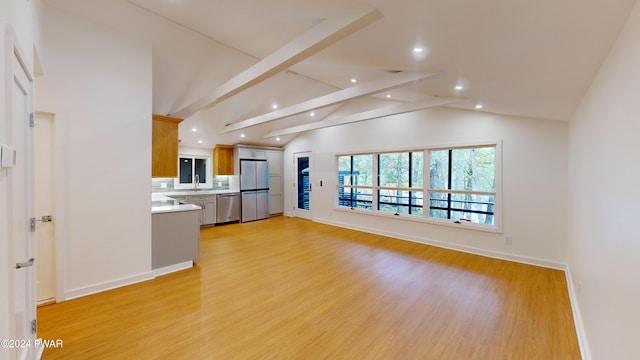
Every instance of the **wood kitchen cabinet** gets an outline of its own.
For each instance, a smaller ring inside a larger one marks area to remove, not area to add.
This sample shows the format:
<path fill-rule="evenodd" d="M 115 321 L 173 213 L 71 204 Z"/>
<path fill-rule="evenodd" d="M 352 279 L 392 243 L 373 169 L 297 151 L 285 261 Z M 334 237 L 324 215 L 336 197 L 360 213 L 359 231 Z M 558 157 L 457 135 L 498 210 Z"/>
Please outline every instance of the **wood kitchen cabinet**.
<path fill-rule="evenodd" d="M 152 119 L 152 177 L 178 177 L 178 124 L 185 119 L 155 114 L 153 114 Z"/>
<path fill-rule="evenodd" d="M 214 149 L 214 175 L 234 175 L 234 155 L 233 157 L 234 147 L 231 145 L 222 145 L 218 144 Z"/>

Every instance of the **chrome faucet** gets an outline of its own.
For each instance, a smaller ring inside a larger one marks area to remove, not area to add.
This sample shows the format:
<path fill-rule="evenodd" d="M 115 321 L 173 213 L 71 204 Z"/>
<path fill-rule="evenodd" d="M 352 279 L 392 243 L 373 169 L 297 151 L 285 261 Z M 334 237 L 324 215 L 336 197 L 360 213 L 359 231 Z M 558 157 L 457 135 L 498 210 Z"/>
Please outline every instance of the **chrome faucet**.
<path fill-rule="evenodd" d="M 194 190 L 197 191 L 199 187 L 199 176 L 197 173 L 195 176 Z"/>

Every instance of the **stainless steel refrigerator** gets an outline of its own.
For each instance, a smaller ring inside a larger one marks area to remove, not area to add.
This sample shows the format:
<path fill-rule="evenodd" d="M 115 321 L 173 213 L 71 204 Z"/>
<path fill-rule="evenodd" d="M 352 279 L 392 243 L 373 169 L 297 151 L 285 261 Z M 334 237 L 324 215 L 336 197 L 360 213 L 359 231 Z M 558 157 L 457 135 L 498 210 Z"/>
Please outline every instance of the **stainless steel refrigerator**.
<path fill-rule="evenodd" d="M 268 162 L 265 160 L 240 160 L 240 181 L 241 203 L 241 216 L 242 222 L 246 222 L 251 221 L 268 218 L 269 216 L 269 173 Z"/>

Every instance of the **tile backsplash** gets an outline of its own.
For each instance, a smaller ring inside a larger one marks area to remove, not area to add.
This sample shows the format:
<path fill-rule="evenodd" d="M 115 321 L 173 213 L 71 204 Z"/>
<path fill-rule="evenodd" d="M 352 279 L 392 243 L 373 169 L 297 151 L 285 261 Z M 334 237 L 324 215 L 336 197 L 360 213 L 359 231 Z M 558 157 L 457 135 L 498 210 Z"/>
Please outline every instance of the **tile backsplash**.
<path fill-rule="evenodd" d="M 162 192 L 185 191 L 183 190 L 178 190 L 174 189 L 174 178 L 152 178 L 152 192 L 156 193 L 158 192 Z M 230 176 L 215 176 L 213 179 L 213 185 L 212 190 L 228 190 L 229 186 Z"/>

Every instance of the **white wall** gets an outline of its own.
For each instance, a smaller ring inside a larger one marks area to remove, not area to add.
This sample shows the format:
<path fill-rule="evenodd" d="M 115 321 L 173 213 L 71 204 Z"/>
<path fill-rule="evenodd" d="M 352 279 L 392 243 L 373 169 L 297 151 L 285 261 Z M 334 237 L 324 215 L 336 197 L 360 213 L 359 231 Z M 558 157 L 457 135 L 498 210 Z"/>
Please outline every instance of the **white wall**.
<path fill-rule="evenodd" d="M 293 152 L 312 150 L 312 211 L 314 220 L 342 225 L 426 243 L 439 243 L 444 246 L 555 267 L 562 267 L 566 259 L 567 209 L 566 201 L 567 181 L 567 124 L 562 122 L 502 116 L 479 112 L 439 108 L 305 133 L 288 144 L 285 151 L 286 197 L 285 212 L 290 213 L 294 204 L 293 183 Z M 337 178 L 335 160 L 335 153 L 414 147 L 419 148 L 437 145 L 481 141 L 503 140 L 503 233 L 513 237 L 513 245 L 504 245 L 503 234 L 457 229 L 448 226 L 436 225 L 334 211 Z M 318 186 L 321 179 L 324 187 Z"/>
<path fill-rule="evenodd" d="M 34 65 L 33 48 L 40 49 L 40 30 L 38 24 L 38 15 L 42 2 L 35 0 L 30 2 L 9 0 L 0 0 L 0 145 L 9 143 L 8 137 L 7 120 L 10 116 L 10 110 L 6 103 L 5 83 L 6 77 L 6 67 L 12 64 L 5 64 L 7 55 L 12 55 L 7 48 L 6 37 L 8 30 L 14 33 L 28 67 L 32 70 Z M 8 170 L 0 170 L 0 339 L 12 339 L 9 318 L 13 315 L 11 302 L 14 295 L 10 286 L 10 278 L 13 274 L 10 260 L 11 246 L 9 242 L 7 231 L 8 227 L 8 214 L 7 201 L 9 197 L 7 180 Z M 9 352 L 5 349 L 0 349 L 0 360 L 9 359 Z"/>
<path fill-rule="evenodd" d="M 56 240 L 63 242 L 64 258 L 64 284 L 65 298 L 74 297 L 145 279 L 151 278 L 151 224 L 150 201 L 152 82 L 152 52 L 151 45 L 103 26 L 76 17 L 47 6 L 43 24 L 46 59 L 45 75 L 38 79 L 36 90 L 36 109 L 55 113 L 57 117 L 64 119 L 64 127 L 55 130 L 64 132 L 64 167 L 55 170 L 64 172 L 65 216 L 58 219 L 57 226 L 64 226 L 65 238 Z"/>
<path fill-rule="evenodd" d="M 628 22 L 601 68 L 590 89 L 572 118 L 569 127 L 569 231 L 568 258 L 576 295 L 592 359 L 637 359 L 640 353 L 639 331 L 640 313 L 638 306 L 640 302 L 640 231 L 638 225 L 640 198 L 640 114 L 638 107 L 640 96 L 640 4 L 636 4 Z"/>
<path fill-rule="evenodd" d="M 21 0 L 0 0 L 0 24 L 2 24 L 2 30 L 3 36 L 1 40 L 4 44 L 4 30 L 6 24 L 10 24 L 14 28 L 18 42 L 26 56 L 25 60 L 29 68 L 33 70 L 33 65 L 34 61 L 33 54 L 34 47 L 40 50 L 42 39 L 39 18 L 42 7 L 42 0 L 25 1 Z"/>

